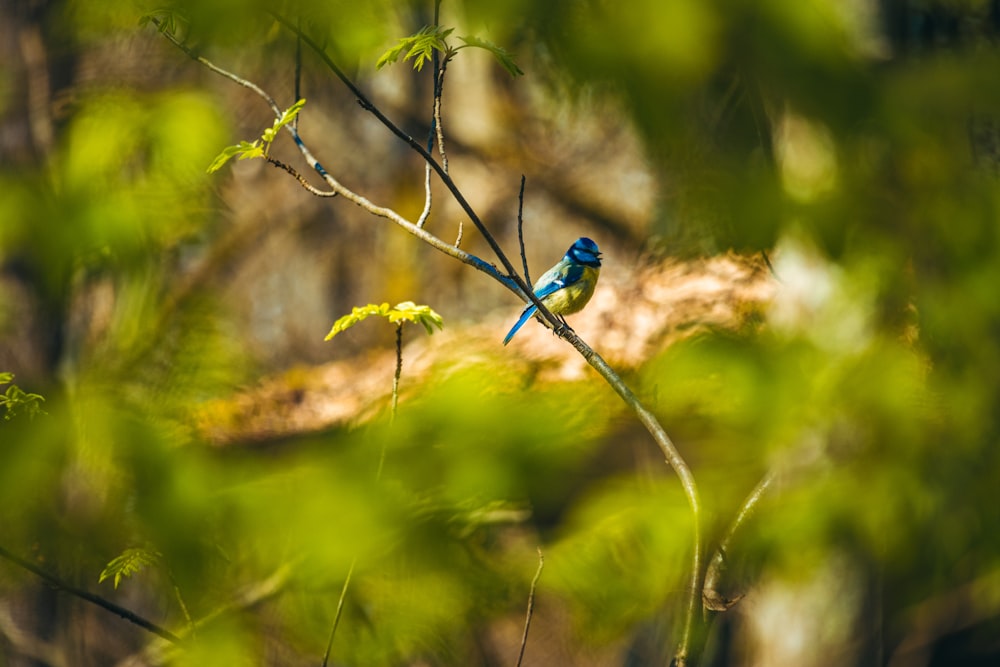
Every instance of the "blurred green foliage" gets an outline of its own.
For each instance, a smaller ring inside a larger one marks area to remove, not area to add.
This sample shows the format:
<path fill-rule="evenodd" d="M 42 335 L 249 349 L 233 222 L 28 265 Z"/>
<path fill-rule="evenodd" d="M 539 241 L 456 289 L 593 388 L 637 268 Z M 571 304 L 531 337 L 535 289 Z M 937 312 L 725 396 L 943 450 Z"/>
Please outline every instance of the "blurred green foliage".
<path fill-rule="evenodd" d="M 0 522 L 4 547 L 33 557 L 68 581 L 114 596 L 116 585 L 97 581 L 114 558 L 148 544 L 163 560 L 120 583 L 156 621 L 179 631 L 187 626 L 172 584 L 200 626 L 176 665 L 294 663 L 290 656 L 321 656 L 345 575 L 357 563 L 334 653 L 345 664 L 474 664 L 482 659 L 476 634 L 496 618 L 522 614 L 538 542 L 547 554 L 540 592 L 571 609 L 575 632 L 597 645 L 612 645 L 683 599 L 693 518 L 668 469 L 638 475 L 626 452 L 649 446 L 607 387 L 595 381 L 547 384 L 513 376 L 499 355 L 433 371 L 391 425 L 379 422 L 264 448 L 213 448 L 192 424 L 200 405 L 230 394 L 253 374 L 240 334 L 210 286 L 188 283 L 192 262 L 217 233 L 219 201 L 204 168 L 233 137 L 218 96 L 165 77 L 146 88 L 81 85 L 58 124 L 55 143 L 34 167 L 0 167 L 0 262 L 25 270 L 60 341 L 47 373 L 15 400 L 45 395 L 46 414 L 0 421 Z M 691 462 L 702 492 L 709 546 L 723 533 L 748 492 L 772 466 L 792 464 L 781 488 L 766 496 L 729 557 L 755 571 L 796 578 L 844 549 L 876 563 L 883 580 L 888 645 L 907 636 L 907 606 L 933 603 L 1000 570 L 1000 410 L 1000 190 L 997 179 L 1000 108 L 996 50 L 989 35 L 921 49 L 891 38 L 863 3 L 718 0 L 663 2 L 467 2 L 455 7 L 469 33 L 508 47 L 531 77 L 531 63 L 585 93 L 614 97 L 640 129 L 649 159 L 670 191 L 649 234 L 681 252 L 728 249 L 773 251 L 779 297 L 753 330 L 701 335 L 648 360 L 632 378 Z M 378 54 L 427 20 L 428 2 L 180 2 L 183 35 L 198 47 L 219 49 L 233 62 L 256 62 L 262 50 L 291 58 L 295 45 L 266 12 L 302 17 L 302 25 L 351 66 L 373 74 Z M 150 7 L 69 1 L 48 29 L 79 48 L 131 32 Z M 988 26 L 987 3 L 951 3 L 975 25 Z M 27 579 L 0 566 L 0 596 L 18 590 Z M 10 77 L 1 75 L 4 111 L 13 107 Z M 995 626 L 1000 610 L 985 602 L 976 612 Z M 180 66 L 197 67 L 178 51 L 163 51 Z M 375 473 L 383 444 L 388 454 L 381 482 Z M 109 640 L 116 656 L 134 645 Z"/>

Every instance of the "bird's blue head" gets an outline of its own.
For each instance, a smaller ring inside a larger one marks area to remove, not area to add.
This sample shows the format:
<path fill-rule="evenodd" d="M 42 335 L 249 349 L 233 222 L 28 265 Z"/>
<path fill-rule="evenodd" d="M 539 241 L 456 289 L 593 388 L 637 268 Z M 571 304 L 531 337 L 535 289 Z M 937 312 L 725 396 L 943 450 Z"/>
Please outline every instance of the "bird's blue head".
<path fill-rule="evenodd" d="M 596 243 L 592 240 L 586 237 L 581 237 L 575 241 L 566 253 L 565 258 L 571 261 L 588 266 L 597 267 L 601 267 L 601 254 Z"/>

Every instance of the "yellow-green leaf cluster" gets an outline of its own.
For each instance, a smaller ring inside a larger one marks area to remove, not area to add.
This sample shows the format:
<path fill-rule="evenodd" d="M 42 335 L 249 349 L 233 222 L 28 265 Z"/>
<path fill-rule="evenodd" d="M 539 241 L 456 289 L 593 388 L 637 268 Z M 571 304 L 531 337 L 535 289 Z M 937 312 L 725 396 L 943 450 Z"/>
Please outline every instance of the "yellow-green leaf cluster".
<path fill-rule="evenodd" d="M 449 48 L 445 40 L 453 31 L 453 28 L 445 29 L 439 26 L 425 26 L 415 34 L 401 39 L 395 46 L 384 53 L 376 63 L 376 68 L 381 69 L 387 65 L 397 62 L 402 54 L 404 61 L 412 58 L 414 69 L 420 72 L 425 63 L 431 59 L 435 50 L 445 54 Z"/>
<path fill-rule="evenodd" d="M 324 339 L 328 340 L 372 315 L 385 317 L 390 323 L 399 324 L 406 322 L 418 323 L 423 325 L 428 334 L 432 334 L 435 326 L 440 330 L 443 326 L 443 320 L 441 316 L 427 305 L 418 305 L 411 301 L 406 301 L 398 304 L 394 307 L 390 308 L 388 303 L 377 304 L 371 304 L 361 307 L 354 307 L 350 313 L 338 319 Z"/>
<path fill-rule="evenodd" d="M 128 548 L 121 554 L 110 561 L 99 576 L 99 584 L 109 578 L 113 578 L 113 585 L 116 590 L 122 579 L 130 577 L 152 565 L 158 564 L 161 558 L 160 553 L 143 548 Z"/>
<path fill-rule="evenodd" d="M 276 119 L 271 127 L 264 130 L 260 138 L 252 142 L 242 141 L 236 145 L 226 147 L 212 162 L 206 171 L 211 174 L 219 170 L 231 159 L 235 157 L 239 160 L 252 159 L 266 157 L 269 153 L 271 144 L 277 137 L 279 130 L 295 120 L 300 110 L 304 107 L 306 99 L 299 99 L 297 102 L 283 112 L 280 118 Z"/>

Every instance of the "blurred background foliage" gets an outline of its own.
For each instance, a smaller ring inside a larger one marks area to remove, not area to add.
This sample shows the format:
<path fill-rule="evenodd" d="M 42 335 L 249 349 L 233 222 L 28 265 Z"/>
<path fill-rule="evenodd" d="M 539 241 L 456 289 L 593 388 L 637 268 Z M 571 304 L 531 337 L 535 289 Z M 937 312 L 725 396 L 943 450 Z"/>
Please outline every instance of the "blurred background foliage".
<path fill-rule="evenodd" d="M 283 173 L 246 161 L 209 177 L 205 168 L 224 146 L 255 137 L 273 121 L 260 99 L 199 66 L 140 21 L 157 3 L 3 0 L 0 17 L 0 366 L 23 391 L 45 395 L 44 413 L 0 422 L 0 547 L 193 639 L 181 651 L 0 561 L 0 665 L 319 664 L 348 571 L 354 572 L 333 652 L 335 665 L 513 664 L 539 545 L 546 557 L 525 664 L 655 664 L 670 659 L 687 576 L 692 518 L 677 483 L 640 427 L 594 374 L 551 383 L 508 363 L 524 350 L 472 345 L 417 377 L 397 416 L 277 441 L 216 445 L 196 427 L 198 411 L 269 374 L 358 358 L 356 383 L 365 382 L 367 353 L 393 345 L 393 328 L 367 324 L 324 344 L 331 322 L 355 305 L 410 300 L 431 305 L 456 330 L 486 320 L 500 334 L 517 306 L 499 287 L 343 201 L 314 199 Z M 706 665 L 986 665 L 1000 657 L 1000 452 L 1000 234 L 998 40 L 1000 5 L 996 0 L 588 1 L 467 1 L 442 4 L 442 23 L 504 46 L 528 75 L 513 79 L 484 52 L 464 51 L 449 67 L 443 114 L 452 174 L 505 248 L 516 248 L 517 190 L 523 172 L 528 258 L 537 273 L 583 233 L 606 250 L 605 283 L 628 284 L 631 267 L 734 250 L 773 258 L 776 298 L 745 326 L 695 335 L 623 370 L 690 461 L 701 488 L 708 550 L 717 546 L 748 494 L 766 474 L 774 481 L 727 547 L 725 585 L 736 606 L 711 617 L 700 635 Z M 267 88 L 285 108 L 295 100 L 295 40 L 267 12 L 294 17 L 407 133 L 427 136 L 432 75 L 398 64 L 376 73 L 375 60 L 400 38 L 433 21 L 433 2 L 175 2 L 179 33 L 203 55 Z M 302 59 L 300 132 L 329 171 L 357 191 L 414 219 L 423 205 L 423 165 L 366 113 L 311 53 Z M 117 587 L 97 579 L 109 561 L 131 547 L 160 555 Z M 431 229 L 451 239 L 462 213 L 437 190 Z M 463 248 L 492 260 L 468 224 Z M 278 140 L 272 155 L 297 166 L 295 147 Z"/>

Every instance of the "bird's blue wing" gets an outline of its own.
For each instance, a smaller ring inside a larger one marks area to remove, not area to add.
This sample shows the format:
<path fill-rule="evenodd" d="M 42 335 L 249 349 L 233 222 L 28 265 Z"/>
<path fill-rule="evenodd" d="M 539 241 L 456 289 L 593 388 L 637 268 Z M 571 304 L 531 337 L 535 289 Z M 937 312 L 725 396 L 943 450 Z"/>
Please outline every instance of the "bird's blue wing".
<path fill-rule="evenodd" d="M 541 299 L 555 292 L 579 281 L 583 274 L 585 267 L 579 264 L 561 261 L 540 278 L 535 287 L 534 292 L 537 297 Z"/>

